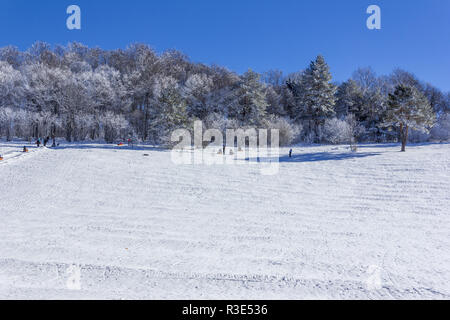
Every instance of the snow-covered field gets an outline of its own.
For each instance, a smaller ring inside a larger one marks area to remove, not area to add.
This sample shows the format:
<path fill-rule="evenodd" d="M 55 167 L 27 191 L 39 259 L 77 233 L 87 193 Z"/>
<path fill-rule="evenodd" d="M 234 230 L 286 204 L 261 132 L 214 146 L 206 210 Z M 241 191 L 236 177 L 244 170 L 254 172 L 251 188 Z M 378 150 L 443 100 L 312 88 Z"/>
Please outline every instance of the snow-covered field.
<path fill-rule="evenodd" d="M 450 299 L 450 144 L 434 144 L 411 146 L 406 153 L 399 153 L 399 145 L 365 145 L 354 155 L 344 146 L 294 147 L 294 159 L 286 159 L 287 149 L 283 151 L 278 175 L 266 176 L 260 174 L 259 165 L 176 165 L 171 162 L 170 152 L 144 147 L 133 150 L 105 145 L 63 145 L 57 149 L 32 148 L 28 154 L 19 153 L 23 144 L 2 142 L 0 149 L 5 158 L 0 164 L 0 299 L 43 298 L 122 299 L 137 298 L 160 299 L 303 299 L 314 298 L 413 299 L 417 298 Z"/>

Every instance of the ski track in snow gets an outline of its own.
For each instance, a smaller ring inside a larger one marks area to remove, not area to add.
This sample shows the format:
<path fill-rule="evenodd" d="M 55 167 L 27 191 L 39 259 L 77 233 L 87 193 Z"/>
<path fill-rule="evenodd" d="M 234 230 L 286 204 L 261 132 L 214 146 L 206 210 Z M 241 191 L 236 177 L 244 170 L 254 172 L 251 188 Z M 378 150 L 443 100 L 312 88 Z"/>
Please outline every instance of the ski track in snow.
<path fill-rule="evenodd" d="M 398 145 L 365 145 L 354 155 L 343 146 L 295 147 L 292 161 L 281 161 L 278 175 L 266 176 L 260 175 L 259 164 L 231 165 L 174 165 L 169 152 L 144 147 L 134 150 L 103 145 L 64 145 L 56 149 L 31 148 L 28 154 L 19 153 L 23 144 L 0 143 L 0 152 L 6 157 L 0 164 L 0 233 L 0 298 L 7 299 L 135 299 L 424 299 L 450 299 L 450 144 L 433 144 L 410 146 L 406 153 L 400 153 Z M 68 267 L 77 264 L 81 273 L 81 290 L 68 290 Z M 370 287 L 373 266 L 379 271 L 379 287 Z"/>

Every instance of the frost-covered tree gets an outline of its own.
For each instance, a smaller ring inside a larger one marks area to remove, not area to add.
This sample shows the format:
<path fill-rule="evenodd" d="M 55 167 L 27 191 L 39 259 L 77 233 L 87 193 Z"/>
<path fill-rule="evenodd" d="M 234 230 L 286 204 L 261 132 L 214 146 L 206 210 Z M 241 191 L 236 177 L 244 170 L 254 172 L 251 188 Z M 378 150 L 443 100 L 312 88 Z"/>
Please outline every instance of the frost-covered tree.
<path fill-rule="evenodd" d="M 22 65 L 24 58 L 24 53 L 20 52 L 18 48 L 14 46 L 5 46 L 7 47 L 0 48 L 0 61 L 2 61 L 6 62 L 14 68 L 17 69 Z"/>
<path fill-rule="evenodd" d="M 11 139 L 14 133 L 14 125 L 17 112 L 24 107 L 25 97 L 27 89 L 27 83 L 26 78 L 22 76 L 22 74 L 11 66 L 8 62 L 0 61 L 0 137 L 3 133 L 9 141 Z"/>
<path fill-rule="evenodd" d="M 122 138 L 122 139 L 126 138 L 129 134 L 128 129 L 129 131 L 129 125 L 128 121 L 124 117 L 124 116 L 120 114 L 116 114 L 110 111 L 109 111 L 102 115 L 102 119 L 105 141 L 109 143 L 114 142 L 118 138 Z"/>
<path fill-rule="evenodd" d="M 336 115 L 339 117 L 344 117 L 349 114 L 353 114 L 359 118 L 362 110 L 364 102 L 364 94 L 362 89 L 355 80 L 349 79 L 349 80 L 341 84 L 338 88 L 336 96 L 337 97 L 336 106 Z"/>
<path fill-rule="evenodd" d="M 450 98 L 449 100 L 447 95 L 447 98 L 444 93 L 437 88 L 432 85 L 428 83 L 424 84 L 426 85 L 423 85 L 422 91 L 429 101 L 431 106 L 437 115 L 439 116 L 445 113 L 450 111 Z"/>
<path fill-rule="evenodd" d="M 309 132 L 314 132 L 318 137 L 318 127 L 323 124 L 326 119 L 335 116 L 335 110 L 334 110 L 336 99 L 336 86 L 331 83 L 332 77 L 327 64 L 323 56 L 319 55 L 303 73 L 298 81 L 290 83 L 293 93 L 297 100 L 297 104 L 295 112 L 295 120 L 304 122 Z"/>
<path fill-rule="evenodd" d="M 27 99 L 26 104 L 29 111 L 34 114 L 31 131 L 29 136 L 35 138 L 49 135 L 56 136 L 56 119 L 64 114 L 65 100 L 65 87 L 68 80 L 72 76 L 70 71 L 66 69 L 56 68 L 51 68 L 41 63 L 32 62 L 24 66 L 23 72 L 28 81 Z M 51 122 L 48 115 L 53 115 Z"/>
<path fill-rule="evenodd" d="M 364 67 L 366 68 L 359 68 L 355 71 L 353 72 L 352 76 L 352 80 L 356 82 L 363 90 L 369 91 L 374 90 L 377 88 L 380 83 L 380 81 L 373 69 L 369 67 Z"/>
<path fill-rule="evenodd" d="M 401 152 L 405 151 L 408 138 L 408 133 L 409 129 L 423 130 L 426 131 L 433 126 L 435 119 L 435 115 L 426 97 L 415 87 L 401 84 L 396 87 L 394 93 L 389 94 L 388 105 L 385 124 L 399 128 L 400 136 L 402 147 Z"/>
<path fill-rule="evenodd" d="M 154 88 L 157 84 L 157 77 L 163 68 L 166 68 L 164 64 L 160 62 L 153 50 L 146 45 L 140 44 L 134 44 L 124 54 L 120 51 L 114 53 L 113 58 L 115 68 L 122 71 L 126 76 L 125 84 L 127 88 L 128 94 L 131 100 L 131 111 L 134 115 L 136 120 L 134 121 L 138 133 L 142 140 L 147 140 L 149 132 L 151 110 L 156 107 L 152 103 L 156 98 L 153 96 Z"/>
<path fill-rule="evenodd" d="M 337 144 L 348 143 L 353 152 L 355 151 L 358 137 L 364 134 L 365 128 L 358 122 L 353 114 L 350 114 L 340 119 L 336 118 L 327 119 L 323 127 L 323 133 L 326 141 L 333 144 Z"/>
<path fill-rule="evenodd" d="M 235 118 L 239 121 L 252 125 L 257 125 L 264 117 L 266 113 L 267 104 L 264 84 L 260 82 L 260 75 L 250 70 L 242 75 L 241 80 L 235 93 L 236 101 L 229 106 L 228 113 L 229 117 Z"/>
<path fill-rule="evenodd" d="M 214 108 L 211 104 L 211 93 L 213 85 L 213 81 L 208 75 L 204 74 L 192 74 L 187 80 L 185 84 L 184 94 L 188 105 L 188 113 L 192 116 L 203 119 L 212 112 Z"/>
<path fill-rule="evenodd" d="M 370 68 L 360 68 L 354 72 L 351 80 L 357 85 L 359 93 L 356 97 L 357 102 L 354 107 L 352 112 L 355 116 L 357 121 L 366 127 L 367 131 L 367 135 L 366 140 L 377 141 L 387 134 L 384 130 L 383 127 L 384 116 L 386 108 L 387 93 L 391 91 L 391 84 L 389 84 L 376 75 L 374 71 Z"/>
<path fill-rule="evenodd" d="M 389 81 L 392 86 L 395 90 L 396 87 L 400 85 L 406 85 L 411 87 L 415 87 L 416 89 L 421 90 L 422 89 L 422 85 L 415 75 L 409 72 L 399 68 L 396 68 L 389 76 Z"/>
<path fill-rule="evenodd" d="M 449 141 L 450 139 L 450 112 L 446 112 L 440 116 L 436 124 L 432 129 L 431 131 L 431 135 L 432 139 L 440 141 Z"/>
<path fill-rule="evenodd" d="M 288 118 L 270 115 L 264 123 L 264 127 L 268 129 L 268 130 L 273 130 L 274 129 L 279 131 L 279 140 L 280 146 L 288 146 L 297 141 L 302 130 L 302 125 L 295 123 Z M 271 132 L 269 131 L 269 136 Z"/>
<path fill-rule="evenodd" d="M 285 84 L 281 89 L 280 98 L 280 102 L 284 109 L 286 114 L 290 119 L 294 120 L 296 117 L 296 99 L 292 91 L 289 87 L 287 83 L 286 86 Z"/>
<path fill-rule="evenodd" d="M 5 107 L 1 107 L 0 110 L 0 137 L 5 134 L 7 141 L 10 141 L 13 133 L 14 110 L 10 108 Z"/>
<path fill-rule="evenodd" d="M 274 87 L 269 85 L 266 89 L 265 93 L 267 105 L 267 110 L 266 108 L 267 113 L 278 116 L 285 116 L 286 112 L 284 108 L 282 99 L 282 95 L 277 92 L 274 88 Z"/>
<path fill-rule="evenodd" d="M 450 97 L 431 85 L 422 83 L 414 75 L 402 70 L 395 70 L 391 75 L 378 77 L 370 68 L 358 69 L 352 79 L 341 84 L 336 95 L 328 67 L 321 55 L 304 71 L 297 72 L 285 77 L 281 71 L 273 70 L 260 75 L 251 71 L 241 75 L 219 66 L 191 62 L 184 54 L 173 50 L 158 54 L 145 44 L 133 44 L 125 49 L 105 50 L 98 48 L 90 48 L 80 43 L 71 43 L 66 46 L 52 46 L 43 42 L 37 42 L 29 49 L 23 52 L 12 46 L 0 48 L 0 135 L 10 139 L 15 136 L 23 138 L 42 137 L 65 138 L 70 141 L 89 139 L 94 140 L 103 139 L 109 142 L 130 137 L 136 137 L 143 141 L 165 142 L 171 129 L 183 126 L 189 129 L 194 119 L 204 120 L 208 125 L 270 128 L 276 126 L 284 129 L 288 141 L 298 127 L 302 127 L 302 138 L 306 141 L 317 142 L 322 140 L 325 121 L 334 117 L 336 112 L 340 120 L 353 116 L 359 125 L 364 126 L 364 134 L 357 136 L 360 141 L 384 141 L 394 138 L 397 132 L 384 130 L 388 94 L 399 84 L 409 84 L 424 94 L 438 118 L 438 124 L 431 137 L 445 136 L 446 121 L 450 106 Z"/>
<path fill-rule="evenodd" d="M 303 90 L 303 94 L 301 98 L 305 113 L 319 119 L 322 118 L 324 119 L 335 114 L 334 105 L 335 107 L 335 100 L 336 86 L 331 83 L 332 77 L 329 68 L 323 57 L 319 55 L 315 61 L 311 62 L 310 67 L 305 72 L 302 79 Z"/>
<path fill-rule="evenodd" d="M 285 79 L 281 70 L 270 70 L 266 72 L 265 72 L 262 77 L 264 82 L 268 85 L 276 89 L 281 87 L 285 84 Z"/>
<path fill-rule="evenodd" d="M 188 117 L 186 105 L 186 101 L 183 97 L 180 86 L 175 78 L 171 77 L 159 77 L 155 85 L 153 95 L 155 98 L 154 105 L 155 107 L 150 115 L 151 123 L 151 132 L 153 139 L 156 143 L 170 143 L 170 135 L 173 130 L 181 128 L 185 128 L 188 124 Z"/>
<path fill-rule="evenodd" d="M 15 70 L 8 62 L 0 61 L 0 108 L 3 107 L 19 108 L 23 103 L 24 96 L 27 88 L 27 84 L 26 80 L 19 71 Z"/>

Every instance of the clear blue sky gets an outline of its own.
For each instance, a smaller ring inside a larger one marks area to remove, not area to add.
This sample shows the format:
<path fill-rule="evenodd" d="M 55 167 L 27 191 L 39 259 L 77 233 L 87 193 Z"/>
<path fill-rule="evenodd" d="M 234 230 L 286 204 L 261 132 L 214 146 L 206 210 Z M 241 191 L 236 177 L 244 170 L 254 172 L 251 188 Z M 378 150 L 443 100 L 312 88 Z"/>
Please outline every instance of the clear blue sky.
<path fill-rule="evenodd" d="M 379 74 L 386 74 L 396 67 L 403 68 L 446 91 L 450 91 L 450 0 L 302 0 L 120 0 L 113 1 L 99 0 L 0 0 L 0 46 L 15 45 L 24 50 L 38 39 L 53 44 L 66 44 L 72 41 L 78 41 L 90 46 L 98 46 L 105 49 L 125 48 L 129 44 L 135 42 L 145 42 L 159 52 L 172 48 L 184 51 L 194 62 L 215 63 L 241 73 L 249 68 L 261 72 L 271 69 L 280 69 L 287 73 L 304 69 L 317 54 L 323 54 L 330 65 L 335 81 L 346 80 L 357 67 L 371 66 Z M 71 4 L 80 5 L 82 12 L 82 31 L 69 31 L 66 27 L 66 7 Z M 380 5 L 382 12 L 382 30 L 374 31 L 366 29 L 366 8 L 371 4 Z"/>

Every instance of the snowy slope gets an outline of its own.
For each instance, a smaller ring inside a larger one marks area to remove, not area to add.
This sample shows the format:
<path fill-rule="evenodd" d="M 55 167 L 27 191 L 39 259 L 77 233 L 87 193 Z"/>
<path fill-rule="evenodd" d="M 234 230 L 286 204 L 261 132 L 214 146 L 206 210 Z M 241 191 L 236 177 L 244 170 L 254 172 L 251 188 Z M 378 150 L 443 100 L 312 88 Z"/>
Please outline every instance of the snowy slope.
<path fill-rule="evenodd" d="M 411 146 L 406 153 L 400 153 L 397 145 L 367 145 L 353 155 L 344 147 L 294 147 L 294 159 L 283 157 L 278 175 L 262 176 L 258 165 L 174 165 L 170 159 L 170 152 L 147 148 L 131 150 L 104 145 L 69 145 L 54 149 L 32 149 L 29 154 L 12 153 L 22 146 L 0 143 L 1 153 L 9 155 L 0 164 L 0 298 L 106 298 L 241 299 L 361 298 L 365 299 L 450 298 L 450 144 Z M 80 291 L 67 283 L 75 274 L 73 264 L 80 273 Z"/>

